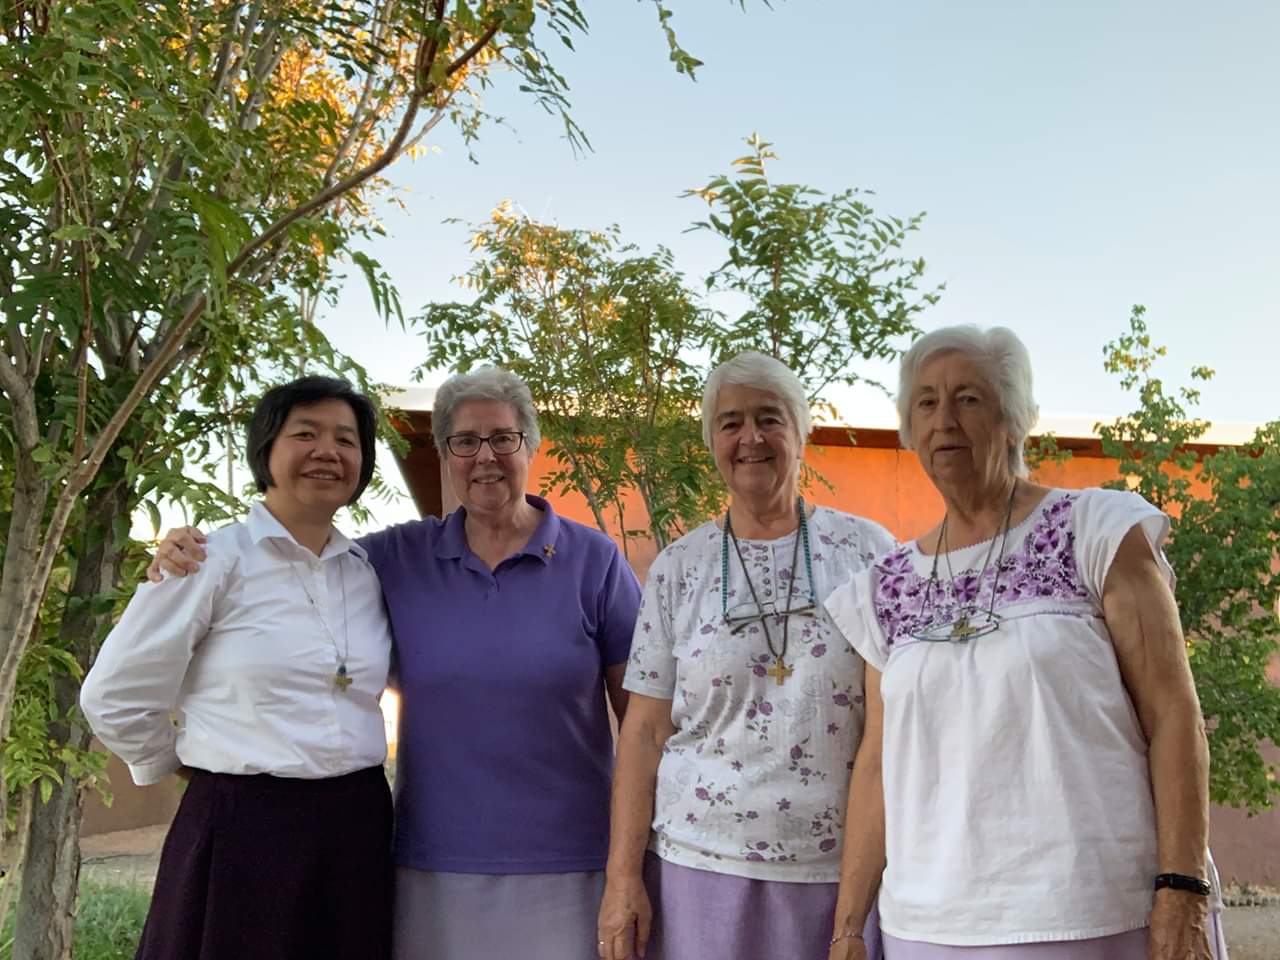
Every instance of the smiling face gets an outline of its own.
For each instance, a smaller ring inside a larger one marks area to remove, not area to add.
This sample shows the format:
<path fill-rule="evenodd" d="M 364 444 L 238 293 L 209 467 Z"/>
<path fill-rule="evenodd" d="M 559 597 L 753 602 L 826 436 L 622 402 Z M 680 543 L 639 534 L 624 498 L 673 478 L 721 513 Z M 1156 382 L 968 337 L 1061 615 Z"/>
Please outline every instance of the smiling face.
<path fill-rule="evenodd" d="M 267 464 L 272 482 L 264 494 L 268 508 L 278 517 L 309 516 L 329 520 L 335 512 L 350 501 L 359 483 L 362 459 L 357 420 L 351 406 L 343 400 L 329 399 L 317 403 L 293 406 L 272 444 Z"/>
<path fill-rule="evenodd" d="M 777 395 L 748 386 L 728 384 L 719 389 L 712 426 L 712 452 L 717 467 L 734 497 L 748 499 L 768 499 L 776 497 L 794 497 L 797 485 L 801 448 L 796 427 Z"/>
<path fill-rule="evenodd" d="M 447 452 L 447 464 L 454 493 L 469 513 L 482 519 L 512 514 L 524 503 L 529 464 L 532 453 L 525 444 L 513 454 L 495 455 L 489 443 L 482 443 L 478 453 L 472 457 L 461 457 Z M 519 419 L 513 405 L 500 401 L 476 400 L 460 404 L 453 413 L 450 434 L 488 437 L 495 433 L 520 430 Z"/>
<path fill-rule="evenodd" d="M 961 489 L 973 486 L 1002 486 L 1011 474 L 1009 450 L 1011 441 L 996 390 L 989 384 L 969 354 L 948 350 L 929 357 L 919 368 L 912 384 L 910 412 L 910 435 L 923 469 L 936 486 Z"/>

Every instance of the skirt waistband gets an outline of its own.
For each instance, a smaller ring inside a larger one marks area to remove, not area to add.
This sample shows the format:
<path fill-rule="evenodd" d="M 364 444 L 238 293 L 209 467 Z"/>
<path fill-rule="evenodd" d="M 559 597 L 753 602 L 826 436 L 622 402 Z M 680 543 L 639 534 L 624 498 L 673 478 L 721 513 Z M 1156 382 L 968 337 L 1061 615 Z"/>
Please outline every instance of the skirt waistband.
<path fill-rule="evenodd" d="M 234 789 L 265 792 L 327 794 L 356 789 L 365 789 L 380 782 L 386 786 L 386 776 L 382 766 L 374 766 L 332 777 L 315 778 L 281 777 L 269 773 L 251 774 L 216 773 L 196 768 L 192 769 L 192 784 L 201 779 L 211 784 L 222 784 Z"/>

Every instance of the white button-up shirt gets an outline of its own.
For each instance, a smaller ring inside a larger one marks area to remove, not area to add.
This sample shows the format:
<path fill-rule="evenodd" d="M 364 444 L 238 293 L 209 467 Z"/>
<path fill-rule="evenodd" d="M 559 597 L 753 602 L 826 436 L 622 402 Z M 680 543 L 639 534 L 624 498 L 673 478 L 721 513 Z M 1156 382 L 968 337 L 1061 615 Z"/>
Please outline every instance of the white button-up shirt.
<path fill-rule="evenodd" d="M 316 779 L 340 775 L 383 763 L 386 753 L 384 721 L 377 701 L 387 681 L 391 643 L 379 582 L 362 549 L 334 528 L 320 557 L 298 544 L 262 503 L 256 503 L 245 521 L 212 532 L 205 547 L 209 557 L 197 574 L 141 585 L 103 646 L 81 689 L 81 706 L 99 740 L 127 763 L 138 785 L 156 783 L 183 765 L 213 772 Z M 334 680 L 343 653 L 351 683 L 343 692 Z"/>

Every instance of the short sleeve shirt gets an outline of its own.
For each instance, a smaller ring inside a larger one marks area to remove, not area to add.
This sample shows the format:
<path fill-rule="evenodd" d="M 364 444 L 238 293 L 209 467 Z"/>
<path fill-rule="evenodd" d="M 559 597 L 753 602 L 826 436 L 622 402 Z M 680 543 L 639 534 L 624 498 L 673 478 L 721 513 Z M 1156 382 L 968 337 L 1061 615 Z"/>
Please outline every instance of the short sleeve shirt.
<path fill-rule="evenodd" d="M 1172 573 L 1159 550 L 1168 530 L 1168 518 L 1134 493 L 1094 489 L 1077 492 L 1054 490 L 1008 536 L 1002 559 L 982 570 L 990 541 L 953 551 L 945 574 L 929 585 L 934 560 L 913 544 L 903 545 L 835 591 L 828 605 L 836 624 L 868 662 L 883 673 L 886 866 L 880 893 L 881 928 L 897 938 L 958 946 L 1089 939 L 1143 927 L 1152 905 L 1151 879 L 1157 871 L 1156 835 L 1146 742 L 1122 679 L 1102 610 L 1104 582 L 1123 538 L 1136 526 L 1142 530 L 1171 583 Z M 963 642 L 917 639 L 975 609 L 983 620 L 994 595 L 999 630 Z"/>
<path fill-rule="evenodd" d="M 775 664 L 759 622 L 734 633 L 726 624 L 723 610 L 751 599 L 742 565 L 730 545 L 727 589 L 723 579 L 725 537 L 717 523 L 704 524 L 661 552 L 648 572 L 625 682 L 630 691 L 670 701 L 675 734 L 667 742 L 658 770 L 651 848 L 663 859 L 680 865 L 751 878 L 805 882 L 837 881 L 849 774 L 863 726 L 863 663 L 838 634 L 822 603 L 834 587 L 896 544 L 889 533 L 870 521 L 819 506 L 808 519 L 816 610 L 790 618 L 785 662 L 794 672 L 780 684 L 768 671 Z M 810 586 L 802 551 L 793 571 L 797 532 L 773 541 L 740 540 L 743 558 L 761 604 L 786 608 L 789 588 L 796 608 L 808 603 Z M 768 621 L 775 650 L 781 650 L 781 623 Z"/>
<path fill-rule="evenodd" d="M 401 698 L 397 767 L 395 853 L 399 864 L 413 869 L 478 874 L 561 873 L 603 869 L 607 853 L 613 748 L 604 690 L 604 670 L 626 661 L 640 597 L 639 583 L 612 540 L 599 531 L 557 516 L 544 499 L 527 497 L 544 515 L 526 547 L 490 570 L 468 547 L 464 531 L 465 511 L 395 526 L 361 541 L 379 575 L 394 633 L 396 682 Z"/>

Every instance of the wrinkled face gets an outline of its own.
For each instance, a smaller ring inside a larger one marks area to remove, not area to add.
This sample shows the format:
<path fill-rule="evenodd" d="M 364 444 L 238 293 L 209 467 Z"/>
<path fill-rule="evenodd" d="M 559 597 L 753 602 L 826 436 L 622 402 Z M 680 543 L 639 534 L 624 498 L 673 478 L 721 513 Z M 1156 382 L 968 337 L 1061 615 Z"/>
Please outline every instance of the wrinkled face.
<path fill-rule="evenodd" d="M 526 443 L 512 454 L 495 455 L 489 443 L 483 443 L 474 457 L 460 457 L 450 452 L 446 454 L 449 473 L 454 492 L 469 513 L 492 516 L 517 509 L 524 501 L 531 451 Z M 520 431 L 519 419 L 513 406 L 505 402 L 477 400 L 463 403 L 454 411 L 451 432 L 452 436 L 466 435 L 487 438 L 495 433 Z"/>
<path fill-rule="evenodd" d="M 721 387 L 718 393 L 711 434 L 713 456 L 717 467 L 734 497 L 755 498 L 793 491 L 797 482 L 801 450 L 796 427 L 779 398 L 771 393 L 747 386 L 730 384 Z"/>
<path fill-rule="evenodd" d="M 307 405 L 296 405 L 290 411 L 270 450 L 267 466 L 273 482 L 265 494 L 265 502 L 277 513 L 292 516 L 302 513 L 333 513 L 350 501 L 359 483 L 362 455 L 357 422 L 351 406 L 343 400 L 330 399 Z"/>
<path fill-rule="evenodd" d="M 934 483 L 955 488 L 978 484 L 1001 485 L 1011 474 L 1009 457 L 1010 435 L 1004 421 L 997 392 L 985 379 L 969 355 L 959 351 L 948 351 L 930 356 L 918 371 L 912 385 L 910 431 L 913 446 L 926 473 Z"/>

